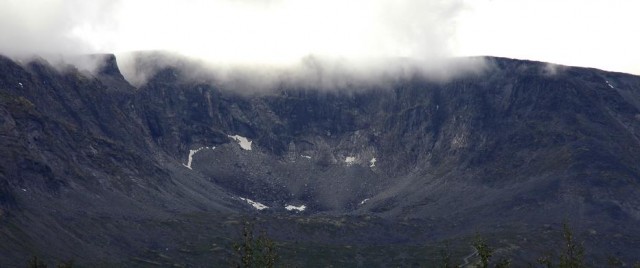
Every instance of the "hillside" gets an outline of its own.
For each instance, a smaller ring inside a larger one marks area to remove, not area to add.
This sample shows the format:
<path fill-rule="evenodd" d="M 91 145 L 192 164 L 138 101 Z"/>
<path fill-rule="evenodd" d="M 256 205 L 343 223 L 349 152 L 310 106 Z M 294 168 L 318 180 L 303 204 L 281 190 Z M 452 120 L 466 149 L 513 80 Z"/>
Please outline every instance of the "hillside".
<path fill-rule="evenodd" d="M 124 79 L 113 55 L 104 55 L 104 65 L 94 75 L 71 67 L 61 71 L 42 59 L 23 64 L 0 56 L 0 264 L 21 265 L 32 255 L 64 259 L 74 258 L 80 264 L 143 266 L 151 263 L 200 265 L 228 260 L 231 240 L 236 239 L 240 220 L 253 216 L 275 238 L 294 264 L 316 257 L 343 266 L 363 265 L 375 255 L 394 265 L 411 266 L 425 258 L 423 247 L 449 239 L 455 242 L 460 258 L 470 252 L 465 242 L 477 232 L 485 234 L 508 254 L 514 254 L 521 263 L 536 257 L 513 249 L 544 250 L 565 219 L 587 243 L 594 261 L 613 255 L 629 261 L 640 254 L 640 94 L 640 77 L 591 69 L 559 66 L 552 70 L 547 63 L 488 57 L 486 70 L 442 82 L 416 76 L 381 86 L 371 86 L 349 90 L 332 90 L 286 85 L 272 90 L 247 93 L 224 87 L 211 81 L 191 78 L 188 62 L 160 68 L 142 85 L 136 88 Z M 141 69 L 155 61 L 139 57 Z"/>

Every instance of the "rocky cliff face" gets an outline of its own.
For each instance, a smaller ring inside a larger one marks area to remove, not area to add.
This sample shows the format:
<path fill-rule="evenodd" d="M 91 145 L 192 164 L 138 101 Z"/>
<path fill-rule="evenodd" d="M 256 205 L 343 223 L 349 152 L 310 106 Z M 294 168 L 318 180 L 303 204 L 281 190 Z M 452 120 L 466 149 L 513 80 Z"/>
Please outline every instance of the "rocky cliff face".
<path fill-rule="evenodd" d="M 363 88 L 355 91 L 332 91 L 284 87 L 272 91 L 247 94 L 191 78 L 184 67 L 166 66 L 157 70 L 145 84 L 135 89 L 122 77 L 113 56 L 103 56 L 105 64 L 93 75 L 70 68 L 61 71 L 40 60 L 22 64 L 0 57 L 0 218 L 2 259 L 9 260 L 49 250 L 46 254 L 95 260 L 134 257 L 137 249 L 191 242 L 178 240 L 200 232 L 193 230 L 174 235 L 154 224 L 178 221 L 184 230 L 194 229 L 192 215 L 206 215 L 221 225 L 227 218 L 248 213 L 274 219 L 300 214 L 311 220 L 368 214 L 407 232 L 372 240 L 396 240 L 409 232 L 392 222 L 414 220 L 438 234 L 439 239 L 467 234 L 473 230 L 501 233 L 520 231 L 535 233 L 536 227 L 568 219 L 584 230 L 598 230 L 593 247 L 600 248 L 610 240 L 631 257 L 639 230 L 635 227 L 640 219 L 640 165 L 640 77 L 591 69 L 564 67 L 553 69 L 543 63 L 489 57 L 486 71 L 438 83 L 416 77 L 382 87 Z M 416 239 L 434 236 L 415 226 Z M 212 235 L 225 237 L 223 226 Z M 267 207 L 263 210 L 247 199 Z M 152 227 L 147 234 L 138 229 Z M 69 245 L 83 250 L 68 250 Z M 353 233 L 371 231 L 365 228 Z"/>

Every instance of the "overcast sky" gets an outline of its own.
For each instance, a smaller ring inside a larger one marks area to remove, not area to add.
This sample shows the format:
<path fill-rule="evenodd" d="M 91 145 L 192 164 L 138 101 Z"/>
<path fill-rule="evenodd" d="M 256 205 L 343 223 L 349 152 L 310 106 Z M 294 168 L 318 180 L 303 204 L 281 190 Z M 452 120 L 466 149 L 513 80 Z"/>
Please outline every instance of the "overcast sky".
<path fill-rule="evenodd" d="M 167 50 L 224 64 L 245 63 L 286 64 L 311 55 L 360 60 L 394 57 L 407 57 L 427 62 L 441 57 L 479 55 L 501 56 L 591 67 L 640 74 L 640 1 L 634 0 L 346 0 L 95 0 L 0 0 L 0 53 L 12 56 L 33 53 L 45 54 L 107 52 L 115 53 L 139 50 Z"/>

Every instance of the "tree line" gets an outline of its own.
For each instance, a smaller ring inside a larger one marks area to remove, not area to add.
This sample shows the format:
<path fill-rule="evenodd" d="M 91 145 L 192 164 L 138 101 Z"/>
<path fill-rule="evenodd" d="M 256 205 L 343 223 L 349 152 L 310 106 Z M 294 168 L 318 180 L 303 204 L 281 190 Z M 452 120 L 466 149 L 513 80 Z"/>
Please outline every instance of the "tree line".
<path fill-rule="evenodd" d="M 244 220 L 241 228 L 239 240 L 231 245 L 234 255 L 230 263 L 230 267 L 241 268 L 269 268 L 278 267 L 280 259 L 275 241 L 267 235 L 264 230 L 256 234 L 254 221 Z M 563 223 L 562 234 L 562 246 L 556 250 L 556 254 L 546 254 L 539 257 L 536 264 L 529 264 L 529 267 L 560 268 L 578 268 L 589 267 L 585 260 L 585 249 L 583 243 L 577 241 L 573 232 L 567 223 Z M 481 235 L 477 234 L 470 245 L 475 249 L 473 254 L 475 260 L 471 262 L 465 259 L 465 263 L 454 263 L 448 242 L 440 251 L 440 263 L 426 263 L 430 267 L 452 268 L 467 267 L 487 268 L 491 267 L 500 268 L 512 267 L 512 260 L 505 257 L 494 259 L 495 250 Z M 595 267 L 627 267 L 624 263 L 616 257 L 610 256 L 605 264 L 600 264 Z M 48 268 L 47 264 L 36 256 L 29 260 L 27 268 Z M 74 268 L 74 260 L 60 261 L 55 268 Z M 640 268 L 640 262 L 635 262 L 631 267 Z"/>

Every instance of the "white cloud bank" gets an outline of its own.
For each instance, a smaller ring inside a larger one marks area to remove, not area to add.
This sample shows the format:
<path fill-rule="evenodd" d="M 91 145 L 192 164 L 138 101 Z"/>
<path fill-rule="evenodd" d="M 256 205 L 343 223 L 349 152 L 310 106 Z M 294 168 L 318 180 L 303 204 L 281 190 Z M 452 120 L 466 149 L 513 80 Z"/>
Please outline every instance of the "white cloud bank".
<path fill-rule="evenodd" d="M 32 0 L 28 1 L 14 0 L 1 0 L 0 5 L 0 53 L 14 57 L 47 54 L 47 55 L 89 53 L 96 50 L 78 35 L 77 29 L 91 25 L 98 28 L 108 25 L 114 10 L 114 5 L 109 1 L 56 0 Z"/>
<path fill-rule="evenodd" d="M 347 62 L 356 69 L 382 62 L 390 58 L 403 58 L 437 67 L 441 59 L 452 56 L 489 55 L 523 58 L 594 67 L 640 74 L 640 43 L 638 34 L 640 2 L 633 0 L 403 0 L 122 0 L 1 0 L 0 5 L 0 53 L 14 57 L 34 53 L 50 57 L 72 53 L 119 53 L 144 50 L 163 50 L 204 60 L 222 68 L 229 66 L 295 67 L 303 59 L 319 59 L 335 62 Z"/>
<path fill-rule="evenodd" d="M 247 63 L 274 64 L 291 63 L 309 55 L 326 56 L 353 59 L 387 57 L 406 57 L 427 59 L 450 55 L 450 40 L 453 36 L 455 28 L 454 21 L 464 5 L 461 0 L 401 1 L 359 0 L 346 1 L 338 0 L 265 0 L 218 1 L 200 0 L 96 0 L 92 1 L 72 0 L 35 0 L 31 1 L 5 0 L 0 5 L 0 33 L 5 40 L 0 44 L 0 51 L 6 54 L 38 53 L 101 52 L 117 52 L 147 50 L 165 50 L 225 64 Z"/>

